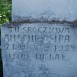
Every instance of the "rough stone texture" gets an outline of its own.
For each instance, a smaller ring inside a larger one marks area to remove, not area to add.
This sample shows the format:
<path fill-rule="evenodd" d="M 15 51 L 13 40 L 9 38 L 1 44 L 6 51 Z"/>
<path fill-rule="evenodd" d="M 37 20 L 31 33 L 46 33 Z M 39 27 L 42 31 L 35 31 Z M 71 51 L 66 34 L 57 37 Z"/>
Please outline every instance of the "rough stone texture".
<path fill-rule="evenodd" d="M 13 23 L 11 24 L 6 24 L 2 26 L 1 31 L 1 39 L 2 53 L 3 65 L 3 69 L 4 77 L 77 77 L 77 27 L 73 25 L 65 23 L 64 24 L 58 23 L 59 24 L 39 23 Z"/>
<path fill-rule="evenodd" d="M 76 61 L 77 55 L 77 15 L 77 0 L 12 0 L 12 19 L 14 22 L 3 25 L 1 29 L 1 41 L 2 53 L 3 69 L 3 73 L 4 77 L 77 77 L 77 59 Z"/>
<path fill-rule="evenodd" d="M 39 19 L 40 21 L 40 19 L 55 20 L 53 19 L 60 20 L 66 20 L 70 21 L 77 20 L 77 0 L 12 0 L 12 9 L 13 13 L 12 11 L 13 20 L 26 19 L 33 19 L 31 18 L 35 19 Z"/>

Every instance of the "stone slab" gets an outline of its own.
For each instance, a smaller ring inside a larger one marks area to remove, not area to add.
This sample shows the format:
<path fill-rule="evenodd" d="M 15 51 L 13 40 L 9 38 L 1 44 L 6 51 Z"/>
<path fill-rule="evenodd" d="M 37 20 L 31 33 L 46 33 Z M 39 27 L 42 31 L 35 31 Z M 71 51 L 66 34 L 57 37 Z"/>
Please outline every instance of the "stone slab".
<path fill-rule="evenodd" d="M 22 23 L 18 24 L 14 23 L 16 24 L 6 24 L 2 26 L 1 31 L 1 40 L 2 52 L 3 70 L 4 77 L 77 77 L 77 27 L 73 25 L 69 24 L 58 24 L 40 23 Z"/>
<path fill-rule="evenodd" d="M 42 19 L 53 20 L 51 19 L 55 20 L 53 19 L 60 20 L 66 20 L 70 21 L 77 20 L 77 0 L 12 0 L 12 19 L 15 20 L 30 19 L 34 18 L 35 19 L 40 19 L 38 20 Z"/>

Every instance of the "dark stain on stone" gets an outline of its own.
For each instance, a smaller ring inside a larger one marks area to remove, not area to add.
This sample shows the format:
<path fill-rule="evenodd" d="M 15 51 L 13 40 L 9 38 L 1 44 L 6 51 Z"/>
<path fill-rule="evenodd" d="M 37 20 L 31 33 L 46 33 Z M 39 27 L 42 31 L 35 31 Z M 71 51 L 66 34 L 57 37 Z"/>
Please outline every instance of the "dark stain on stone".
<path fill-rule="evenodd" d="M 2 24 L 7 26 L 8 25 L 9 26 L 13 25 L 14 26 L 20 26 L 22 24 L 27 24 L 38 23 L 42 23 L 55 24 L 64 24 L 71 25 L 71 27 L 77 27 L 77 20 L 71 21 L 63 20 L 55 19 L 51 20 L 45 19 L 37 19 L 33 18 L 35 19 L 30 19 L 20 20 L 22 19 L 15 21 L 11 21 L 5 24 Z"/>
<path fill-rule="evenodd" d="M 73 21 L 61 20 L 63 21 L 57 20 L 37 20 L 39 19 L 33 20 L 28 20 L 30 19 L 26 20 L 21 20 L 9 22 L 12 24 L 17 24 L 30 23 L 43 23 L 56 24 L 63 24 L 67 23 L 68 24 L 72 24 L 77 25 L 77 20 Z"/>

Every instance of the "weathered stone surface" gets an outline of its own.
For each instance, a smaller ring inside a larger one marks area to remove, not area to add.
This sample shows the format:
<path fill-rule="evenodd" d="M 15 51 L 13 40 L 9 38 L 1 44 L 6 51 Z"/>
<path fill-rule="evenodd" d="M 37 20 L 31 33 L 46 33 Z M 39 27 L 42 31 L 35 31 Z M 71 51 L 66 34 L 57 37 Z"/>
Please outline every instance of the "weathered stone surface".
<path fill-rule="evenodd" d="M 12 0 L 12 8 L 13 14 L 12 12 L 13 20 L 26 19 L 30 19 L 34 18 L 35 19 L 40 19 L 38 20 L 42 19 L 53 20 L 51 19 L 55 20 L 53 19 L 60 20 L 69 20 L 67 21 L 77 20 L 77 0 Z"/>
<path fill-rule="evenodd" d="M 77 43 L 77 27 L 73 25 L 65 23 L 65 24 L 58 24 L 40 23 L 22 23 L 18 24 L 14 23 L 16 24 L 7 24 L 2 26 L 1 31 L 2 29 L 1 34 L 2 55 L 3 63 L 3 69 L 4 77 L 77 77 Z"/>

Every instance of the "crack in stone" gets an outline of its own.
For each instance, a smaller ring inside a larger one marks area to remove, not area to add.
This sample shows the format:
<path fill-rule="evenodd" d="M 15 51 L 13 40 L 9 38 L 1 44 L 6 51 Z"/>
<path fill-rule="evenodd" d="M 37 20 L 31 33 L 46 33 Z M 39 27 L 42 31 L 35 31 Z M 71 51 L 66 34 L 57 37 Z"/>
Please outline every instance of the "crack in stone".
<path fill-rule="evenodd" d="M 42 19 L 44 20 L 36 19 L 24 19 L 26 20 L 21 20 L 11 21 L 7 23 L 3 24 L 4 25 L 10 25 L 8 26 L 12 25 L 16 25 L 25 24 L 30 23 L 28 24 L 37 23 L 42 23 L 55 24 L 67 24 L 72 26 L 73 27 L 77 27 L 77 20 L 72 21 L 62 20 L 48 20 L 44 19 L 46 20 Z"/>
<path fill-rule="evenodd" d="M 41 20 L 35 19 L 37 20 L 32 19 L 34 20 L 26 19 L 28 20 L 24 19 L 26 20 L 21 20 L 13 21 L 9 22 L 12 24 L 16 24 L 20 23 L 18 24 L 27 23 L 43 23 L 56 24 L 66 24 L 64 23 L 70 24 L 77 25 L 77 20 L 72 21 L 62 20 L 63 21 L 59 20 Z"/>

